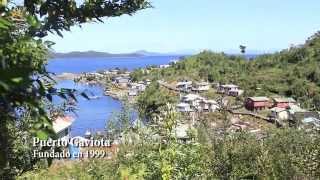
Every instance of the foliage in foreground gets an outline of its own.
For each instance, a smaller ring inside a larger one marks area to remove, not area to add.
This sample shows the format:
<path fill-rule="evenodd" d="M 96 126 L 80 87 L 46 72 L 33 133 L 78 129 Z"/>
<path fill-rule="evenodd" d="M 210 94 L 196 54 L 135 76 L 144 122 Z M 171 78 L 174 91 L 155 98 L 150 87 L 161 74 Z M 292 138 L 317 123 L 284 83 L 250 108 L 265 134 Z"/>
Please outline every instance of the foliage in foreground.
<path fill-rule="evenodd" d="M 43 0 L 39 1 L 27 0 L 22 1 L 22 5 L 13 1 L 1 0 L 0 5 L 0 120 L 0 179 L 12 179 L 16 175 L 33 168 L 38 159 L 32 158 L 30 142 L 32 137 L 36 136 L 41 139 L 56 138 L 52 128 L 51 116 L 48 109 L 54 95 L 60 96 L 64 99 L 76 99 L 72 90 L 57 90 L 53 88 L 54 82 L 51 78 L 45 67 L 48 55 L 48 51 L 53 43 L 42 40 L 47 35 L 54 32 L 61 36 L 63 31 L 68 30 L 75 25 L 80 25 L 85 22 L 102 21 L 102 17 L 114 17 L 126 14 L 131 15 L 137 11 L 151 6 L 146 0 L 106 1 L 81 1 L 70 0 L 66 1 L 56 0 Z"/>
<path fill-rule="evenodd" d="M 248 179 L 316 179 L 320 177 L 320 164 L 319 139 L 312 138 L 308 135 L 298 132 L 292 131 L 273 132 L 264 141 L 260 141 L 248 134 L 236 134 L 225 139 L 217 140 L 217 138 L 213 144 L 207 145 L 197 143 L 187 144 L 182 144 L 175 142 L 164 146 L 157 142 L 135 142 L 138 144 L 123 147 L 117 158 L 113 161 L 100 159 L 80 162 L 76 161 L 67 165 L 60 165 L 60 167 L 53 167 L 48 170 L 42 170 L 29 173 L 19 178 L 42 179 L 79 179 L 83 178 L 88 179 L 181 179 L 201 179 L 205 178 L 214 179 L 237 179 L 241 178 Z"/>
<path fill-rule="evenodd" d="M 173 110 L 172 106 L 168 105 L 160 109 L 160 116 L 156 117 L 154 126 L 150 127 L 141 127 L 129 128 L 123 135 L 126 140 L 121 146 L 117 157 L 112 160 L 97 159 L 81 162 L 77 161 L 47 170 L 42 170 L 29 173 L 20 178 L 34 179 L 38 178 L 55 179 L 148 179 L 152 180 L 159 179 L 169 180 L 170 179 L 315 179 L 320 178 L 320 141 L 319 134 L 311 134 L 300 130 L 292 129 L 279 129 L 268 132 L 263 139 L 259 139 L 254 135 L 243 132 L 231 134 L 226 133 L 222 136 L 217 136 L 200 125 L 189 143 L 181 143 L 176 137 L 174 130 L 180 121 L 178 115 Z"/>

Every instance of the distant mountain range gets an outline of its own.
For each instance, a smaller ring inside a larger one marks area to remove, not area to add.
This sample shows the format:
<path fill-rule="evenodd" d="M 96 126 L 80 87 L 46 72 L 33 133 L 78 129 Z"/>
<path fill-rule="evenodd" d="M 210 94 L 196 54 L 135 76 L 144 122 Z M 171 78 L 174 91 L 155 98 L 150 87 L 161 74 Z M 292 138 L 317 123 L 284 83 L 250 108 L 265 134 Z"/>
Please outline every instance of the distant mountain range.
<path fill-rule="evenodd" d="M 121 53 L 115 54 L 117 53 L 112 53 L 93 51 L 76 51 L 65 53 L 50 52 L 50 57 L 55 58 L 65 58 L 92 57 L 134 57 L 153 56 L 178 56 L 182 56 L 196 54 L 200 52 L 201 51 L 194 51 L 188 50 L 173 52 L 169 53 L 165 53 L 151 52 L 143 50 L 140 50 L 135 52 L 129 53 Z M 250 58 L 258 55 L 263 54 L 263 53 L 256 51 L 251 51 L 246 53 L 246 56 Z M 238 55 L 240 54 L 235 52 L 237 51 L 228 51 L 227 54 L 234 55 Z"/>

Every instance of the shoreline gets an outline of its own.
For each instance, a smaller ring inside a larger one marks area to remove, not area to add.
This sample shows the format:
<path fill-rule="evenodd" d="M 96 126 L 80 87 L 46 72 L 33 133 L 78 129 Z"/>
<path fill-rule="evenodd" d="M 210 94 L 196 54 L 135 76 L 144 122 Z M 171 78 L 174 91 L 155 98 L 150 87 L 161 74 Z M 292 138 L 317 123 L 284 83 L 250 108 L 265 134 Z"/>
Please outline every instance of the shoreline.
<path fill-rule="evenodd" d="M 81 77 L 81 74 L 71 73 L 65 72 L 63 73 L 62 73 L 58 75 L 54 75 L 53 78 L 53 79 L 57 81 L 68 80 L 73 80 L 77 78 Z"/>
<path fill-rule="evenodd" d="M 129 97 L 128 94 L 129 89 L 127 88 L 122 87 L 120 88 L 113 85 L 109 86 L 106 85 L 95 80 L 93 81 L 82 80 L 84 79 L 78 81 L 78 83 L 90 85 L 97 85 L 102 87 L 103 93 L 104 96 L 108 96 L 115 100 L 122 101 L 125 99 L 123 98 L 127 98 L 129 103 L 134 103 L 135 99 L 136 98 Z M 77 79 L 82 79 L 80 78 L 84 75 L 75 73 L 64 72 L 64 73 L 57 75 L 53 76 L 53 79 L 58 82 L 60 81 L 67 80 L 71 80 L 76 82 L 75 80 Z"/>

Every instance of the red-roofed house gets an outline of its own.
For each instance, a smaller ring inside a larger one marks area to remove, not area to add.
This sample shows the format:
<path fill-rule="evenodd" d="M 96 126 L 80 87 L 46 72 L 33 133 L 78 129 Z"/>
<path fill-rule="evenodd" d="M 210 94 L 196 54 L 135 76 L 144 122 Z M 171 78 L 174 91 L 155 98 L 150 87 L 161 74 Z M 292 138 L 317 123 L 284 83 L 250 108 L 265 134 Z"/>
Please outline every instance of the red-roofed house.
<path fill-rule="evenodd" d="M 270 103 L 269 102 L 269 98 L 265 97 L 250 97 L 246 99 L 245 104 L 245 108 L 252 111 L 261 110 L 266 108 L 269 107 Z"/>
<path fill-rule="evenodd" d="M 289 106 L 296 103 L 296 101 L 292 98 L 273 98 L 273 107 L 284 108 L 289 108 Z"/>
<path fill-rule="evenodd" d="M 74 118 L 70 116 L 64 116 L 56 118 L 53 122 L 53 128 L 55 132 L 58 136 L 58 138 L 68 138 L 71 130 L 71 126 L 74 120 Z"/>

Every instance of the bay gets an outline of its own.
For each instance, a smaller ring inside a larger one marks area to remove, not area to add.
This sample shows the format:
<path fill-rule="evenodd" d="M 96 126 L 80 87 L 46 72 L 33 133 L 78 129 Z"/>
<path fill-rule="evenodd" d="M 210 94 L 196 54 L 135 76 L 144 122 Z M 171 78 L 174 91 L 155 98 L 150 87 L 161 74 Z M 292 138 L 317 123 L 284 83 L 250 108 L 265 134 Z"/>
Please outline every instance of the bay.
<path fill-rule="evenodd" d="M 77 112 L 76 110 L 75 120 L 71 128 L 71 136 L 83 136 L 87 129 L 93 132 L 104 131 L 106 123 L 112 116 L 113 113 L 120 111 L 121 107 L 121 102 L 103 94 L 103 89 L 99 86 L 91 86 L 83 84 L 77 84 L 70 80 L 65 80 L 63 81 L 59 81 L 56 87 L 59 88 L 71 88 L 76 90 L 89 92 L 93 96 L 98 96 L 98 99 L 87 100 L 81 97 L 78 97 Z M 47 67 L 48 71 L 56 74 L 67 73 L 95 72 L 101 70 L 117 68 L 125 68 L 129 70 L 145 67 L 151 65 L 169 64 L 172 60 L 180 58 L 177 56 L 147 56 L 145 57 L 101 58 L 61 58 L 49 60 Z"/>

